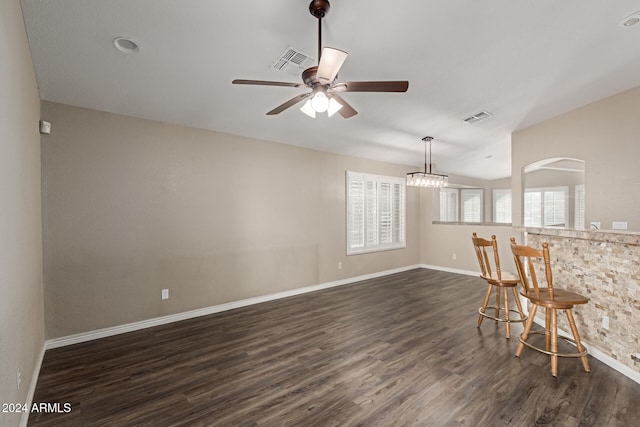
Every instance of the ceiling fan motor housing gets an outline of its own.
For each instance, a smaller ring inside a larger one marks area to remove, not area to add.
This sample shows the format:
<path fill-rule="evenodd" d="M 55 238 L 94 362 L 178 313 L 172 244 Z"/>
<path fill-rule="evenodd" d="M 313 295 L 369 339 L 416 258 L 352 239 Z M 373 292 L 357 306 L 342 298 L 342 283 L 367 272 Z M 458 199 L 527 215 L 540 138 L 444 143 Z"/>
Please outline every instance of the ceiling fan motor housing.
<path fill-rule="evenodd" d="M 311 14 L 315 17 L 319 19 L 323 18 L 329 11 L 330 7 L 330 4 L 328 0 L 312 0 L 309 6 L 309 10 Z"/>
<path fill-rule="evenodd" d="M 304 82 L 307 86 L 312 87 L 317 81 L 317 71 L 318 67 L 316 66 L 312 66 L 303 71 L 302 76 L 302 78 Z"/>

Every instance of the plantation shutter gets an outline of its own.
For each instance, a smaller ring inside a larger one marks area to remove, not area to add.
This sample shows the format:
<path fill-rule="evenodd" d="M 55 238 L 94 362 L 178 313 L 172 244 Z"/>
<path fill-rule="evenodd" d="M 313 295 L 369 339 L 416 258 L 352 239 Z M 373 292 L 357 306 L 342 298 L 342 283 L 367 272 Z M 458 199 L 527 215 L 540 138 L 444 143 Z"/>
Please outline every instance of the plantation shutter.
<path fill-rule="evenodd" d="M 388 177 L 352 172 L 347 172 L 346 184 L 347 190 L 347 255 L 353 254 L 406 247 L 405 219 L 406 215 L 405 188 L 405 182 L 403 178 Z"/>
<path fill-rule="evenodd" d="M 462 209 L 462 222 L 482 222 L 482 189 L 461 189 Z"/>
<path fill-rule="evenodd" d="M 349 246 L 356 248 L 360 248 L 364 247 L 365 223 L 365 207 L 364 202 L 365 198 L 364 193 L 364 182 L 360 180 L 350 180 L 348 184 L 349 213 L 348 218 L 348 227 L 349 231 L 348 238 Z"/>
<path fill-rule="evenodd" d="M 451 188 L 440 188 L 440 221 L 447 222 L 458 222 L 458 190 Z"/>
<path fill-rule="evenodd" d="M 575 185 L 575 202 L 574 215 L 575 215 L 574 222 L 575 220 L 574 228 L 579 229 L 585 229 L 585 185 Z"/>
<path fill-rule="evenodd" d="M 493 200 L 494 198 L 493 207 L 493 221 L 497 223 L 512 223 L 511 191 L 512 190 L 504 189 L 494 189 L 493 192 Z"/>

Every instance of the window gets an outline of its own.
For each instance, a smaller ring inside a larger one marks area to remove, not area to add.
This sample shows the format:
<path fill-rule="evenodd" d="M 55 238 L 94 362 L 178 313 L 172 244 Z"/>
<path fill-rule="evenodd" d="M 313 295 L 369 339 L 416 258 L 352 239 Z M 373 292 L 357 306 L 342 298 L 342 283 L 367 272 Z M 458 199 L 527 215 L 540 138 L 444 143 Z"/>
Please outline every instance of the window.
<path fill-rule="evenodd" d="M 585 187 L 582 183 L 581 185 L 575 185 L 575 197 L 574 224 L 574 228 L 579 229 L 585 229 Z"/>
<path fill-rule="evenodd" d="M 472 223 L 482 222 L 483 202 L 483 190 L 479 188 L 441 188 L 439 194 L 439 220 L 443 222 L 474 222 Z"/>
<path fill-rule="evenodd" d="M 450 188 L 440 188 L 440 221 L 449 222 L 458 222 L 458 189 Z"/>
<path fill-rule="evenodd" d="M 493 222 L 498 223 L 512 223 L 512 214 L 511 189 L 493 189 Z"/>
<path fill-rule="evenodd" d="M 462 222 L 482 222 L 482 209 L 483 189 L 461 189 L 461 201 L 462 199 L 461 212 Z"/>
<path fill-rule="evenodd" d="M 524 225 L 532 227 L 566 227 L 568 216 L 568 187 L 550 187 L 548 188 L 541 188 L 525 189 L 524 200 Z"/>
<path fill-rule="evenodd" d="M 347 171 L 346 177 L 347 199 L 347 255 L 393 249 L 406 247 L 405 214 L 406 207 L 405 194 L 405 178 L 400 178 L 372 175 Z"/>

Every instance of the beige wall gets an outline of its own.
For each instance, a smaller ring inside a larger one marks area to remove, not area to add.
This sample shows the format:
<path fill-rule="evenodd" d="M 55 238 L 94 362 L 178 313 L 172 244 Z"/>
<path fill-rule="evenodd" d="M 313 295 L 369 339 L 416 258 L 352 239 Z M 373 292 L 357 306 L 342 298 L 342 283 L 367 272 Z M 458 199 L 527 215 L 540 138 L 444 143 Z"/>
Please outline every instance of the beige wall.
<path fill-rule="evenodd" d="M 522 225 L 522 196 L 520 191 L 522 184 L 522 168 L 529 163 L 551 157 L 579 158 L 586 161 L 585 185 L 586 197 L 586 225 L 593 221 L 601 221 L 603 229 L 611 229 L 611 221 L 627 221 L 630 230 L 640 231 L 640 196 L 637 189 L 640 185 L 640 169 L 637 164 L 640 157 L 640 87 L 636 87 L 515 133 L 512 135 L 513 225 Z"/>
<path fill-rule="evenodd" d="M 42 149 L 46 338 L 54 338 L 337 280 L 398 268 L 419 263 L 419 195 L 407 194 L 407 249 L 346 257 L 345 252 L 345 170 L 350 170 L 402 177 L 409 167 L 342 156 L 231 135 L 175 126 L 43 101 L 42 116 L 52 122 L 52 134 L 43 138 Z M 162 301 L 160 297 L 162 288 L 170 289 L 170 300 Z"/>
<path fill-rule="evenodd" d="M 0 146 L 0 403 L 25 403 L 31 379 L 43 347 L 44 337 L 42 282 L 42 253 L 40 189 L 40 137 L 38 131 L 39 110 L 40 106 L 35 78 L 21 12 L 19 0 L 3 0 L 0 5 Z M 0 426 L 15 426 L 20 422 L 20 414 L 0 413 Z M 21 371 L 22 381 L 20 389 L 17 388 L 17 369 Z"/>
<path fill-rule="evenodd" d="M 430 266 L 458 271 L 462 271 L 472 274 L 480 271 L 476 255 L 471 240 L 472 233 L 475 232 L 481 237 L 489 239 L 492 235 L 496 235 L 498 242 L 502 270 L 515 272 L 515 267 L 509 245 L 509 238 L 513 236 L 519 237 L 513 233 L 511 225 L 494 225 L 488 224 L 478 225 L 444 224 L 432 223 L 436 219 L 434 211 L 434 189 L 424 189 L 410 188 L 407 192 L 420 191 L 421 232 L 421 263 Z M 451 176 L 449 181 L 460 184 L 472 185 L 473 180 L 468 178 Z M 503 188 L 504 182 L 498 181 L 493 188 Z M 485 195 L 485 204 L 490 202 Z M 475 180 L 479 184 L 483 182 Z M 454 254 L 456 259 L 452 259 Z"/>

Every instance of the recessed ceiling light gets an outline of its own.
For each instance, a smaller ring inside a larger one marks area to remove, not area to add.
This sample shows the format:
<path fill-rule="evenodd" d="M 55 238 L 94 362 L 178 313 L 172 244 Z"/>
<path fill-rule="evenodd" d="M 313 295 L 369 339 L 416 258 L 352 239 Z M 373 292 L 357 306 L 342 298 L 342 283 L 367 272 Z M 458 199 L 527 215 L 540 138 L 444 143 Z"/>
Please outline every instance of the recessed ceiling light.
<path fill-rule="evenodd" d="M 619 26 L 626 28 L 636 25 L 640 20 L 640 11 L 638 11 L 631 14 L 626 17 L 621 21 L 620 20 Z"/>
<path fill-rule="evenodd" d="M 137 43 L 130 39 L 125 37 L 118 37 L 113 40 L 113 44 L 115 48 L 124 53 L 131 54 L 137 53 L 139 51 L 139 47 Z"/>

